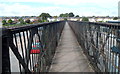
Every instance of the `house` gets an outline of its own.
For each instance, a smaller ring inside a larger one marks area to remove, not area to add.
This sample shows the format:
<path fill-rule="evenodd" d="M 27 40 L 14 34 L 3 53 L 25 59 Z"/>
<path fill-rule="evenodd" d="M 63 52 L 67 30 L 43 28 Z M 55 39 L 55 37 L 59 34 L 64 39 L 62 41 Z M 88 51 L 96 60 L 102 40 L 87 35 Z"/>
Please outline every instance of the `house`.
<path fill-rule="evenodd" d="M 60 21 L 65 19 L 61 17 L 53 18 L 55 17 L 50 17 L 46 19 L 50 22 L 55 21 Z"/>

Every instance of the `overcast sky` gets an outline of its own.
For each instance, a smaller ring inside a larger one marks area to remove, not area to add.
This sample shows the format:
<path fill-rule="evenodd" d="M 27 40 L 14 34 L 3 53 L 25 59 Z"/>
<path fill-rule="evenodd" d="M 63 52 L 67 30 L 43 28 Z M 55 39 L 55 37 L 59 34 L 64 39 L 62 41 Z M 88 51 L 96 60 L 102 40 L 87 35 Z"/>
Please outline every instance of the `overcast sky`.
<path fill-rule="evenodd" d="M 77 15 L 84 16 L 118 16 L 118 4 L 119 0 L 0 0 L 0 16 L 39 16 L 42 12 L 46 12 L 53 16 L 57 15 L 57 16 L 62 13 L 67 13 L 72 12 Z"/>

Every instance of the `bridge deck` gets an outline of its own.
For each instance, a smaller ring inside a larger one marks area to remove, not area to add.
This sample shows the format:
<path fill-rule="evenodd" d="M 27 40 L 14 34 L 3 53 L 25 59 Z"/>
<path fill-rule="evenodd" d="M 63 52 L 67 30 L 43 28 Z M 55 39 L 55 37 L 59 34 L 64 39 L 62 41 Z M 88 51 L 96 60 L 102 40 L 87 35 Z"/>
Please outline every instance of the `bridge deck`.
<path fill-rule="evenodd" d="M 56 50 L 55 57 L 54 56 L 52 64 L 50 68 L 50 72 L 93 72 L 92 68 L 91 67 L 89 64 L 89 63 L 86 57 L 83 53 L 81 48 L 77 42 L 76 37 L 75 38 L 74 34 L 68 24 L 69 23 L 66 23 L 65 27 L 64 27 L 60 42 Z"/>

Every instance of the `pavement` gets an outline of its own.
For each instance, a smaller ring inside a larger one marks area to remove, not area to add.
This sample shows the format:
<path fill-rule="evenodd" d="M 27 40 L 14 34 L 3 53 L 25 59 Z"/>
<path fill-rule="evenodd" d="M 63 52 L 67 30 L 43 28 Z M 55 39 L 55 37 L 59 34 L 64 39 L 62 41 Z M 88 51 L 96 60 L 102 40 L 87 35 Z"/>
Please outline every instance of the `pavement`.
<path fill-rule="evenodd" d="M 81 47 L 78 43 L 76 38 L 72 30 L 68 24 L 67 22 L 65 26 L 66 27 L 64 27 L 60 41 L 58 47 L 57 47 L 55 55 L 53 59 L 52 64 L 50 68 L 49 72 L 94 72 L 94 71 L 90 65 L 88 60 L 87 58 L 84 54 Z"/>

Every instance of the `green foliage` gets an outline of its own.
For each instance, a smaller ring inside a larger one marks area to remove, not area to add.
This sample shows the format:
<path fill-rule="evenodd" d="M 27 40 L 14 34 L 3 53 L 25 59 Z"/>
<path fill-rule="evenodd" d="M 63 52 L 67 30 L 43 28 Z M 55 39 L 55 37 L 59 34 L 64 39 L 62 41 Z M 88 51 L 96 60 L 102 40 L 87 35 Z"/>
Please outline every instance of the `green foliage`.
<path fill-rule="evenodd" d="M 38 19 L 38 22 L 44 22 L 40 19 Z"/>
<path fill-rule="evenodd" d="M 13 22 L 10 18 L 8 21 L 8 24 L 13 24 Z"/>
<path fill-rule="evenodd" d="M 60 14 L 59 18 L 60 17 L 68 17 L 70 15 L 67 13 L 63 14 Z"/>
<path fill-rule="evenodd" d="M 60 17 L 74 17 L 74 15 L 71 11 L 70 13 L 67 13 L 63 14 L 63 13 L 58 16 Z"/>
<path fill-rule="evenodd" d="M 109 15 L 105 17 L 111 17 Z"/>
<path fill-rule="evenodd" d="M 79 15 L 74 16 L 77 17 L 79 17 Z"/>
<path fill-rule="evenodd" d="M 65 21 L 67 21 L 67 18 L 64 18 Z"/>
<path fill-rule="evenodd" d="M 52 17 L 57 18 L 59 16 L 54 16 Z"/>
<path fill-rule="evenodd" d="M 83 16 L 82 21 L 88 21 L 90 20 L 86 17 L 84 17 Z"/>
<path fill-rule="evenodd" d="M 70 17 L 74 17 L 74 15 L 71 11 L 68 16 Z"/>
<path fill-rule="evenodd" d="M 11 27 L 16 26 L 21 26 L 25 24 L 11 24 L 13 25 L 9 24 L 5 24 L 5 25 L 2 26 L 9 27 L 7 26 Z"/>
<path fill-rule="evenodd" d="M 2 24 L 4 25 L 7 24 L 6 20 L 2 20 Z"/>
<path fill-rule="evenodd" d="M 103 21 L 97 21 L 100 22 L 105 22 Z"/>
<path fill-rule="evenodd" d="M 31 21 L 28 19 L 24 22 L 30 24 Z"/>
<path fill-rule="evenodd" d="M 63 17 L 64 14 L 60 14 L 59 17 Z"/>
<path fill-rule="evenodd" d="M 10 18 L 8 21 L 8 22 L 5 23 L 5 21 L 6 20 L 1 21 L 3 22 L 6 24 L 4 24 L 2 25 L 6 27 L 7 26 L 11 27 L 14 26 L 21 26 L 26 24 L 22 18 L 20 19 L 19 20 L 20 23 L 18 23 L 14 21 L 13 22 Z"/>
<path fill-rule="evenodd" d="M 53 16 L 53 17 L 55 20 L 53 21 L 57 21 L 58 16 Z"/>
<path fill-rule="evenodd" d="M 19 19 L 20 24 L 26 24 L 22 18 Z"/>
<path fill-rule="evenodd" d="M 38 17 L 42 17 L 42 20 L 47 20 L 48 17 L 52 17 L 51 16 L 49 13 L 40 13 L 42 14 Z"/>
<path fill-rule="evenodd" d="M 119 17 L 114 17 L 113 20 L 117 20 L 118 18 Z"/>
<path fill-rule="evenodd" d="M 63 17 L 63 14 L 60 14 L 59 17 Z"/>

